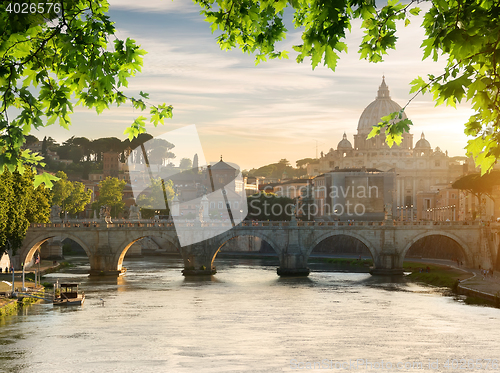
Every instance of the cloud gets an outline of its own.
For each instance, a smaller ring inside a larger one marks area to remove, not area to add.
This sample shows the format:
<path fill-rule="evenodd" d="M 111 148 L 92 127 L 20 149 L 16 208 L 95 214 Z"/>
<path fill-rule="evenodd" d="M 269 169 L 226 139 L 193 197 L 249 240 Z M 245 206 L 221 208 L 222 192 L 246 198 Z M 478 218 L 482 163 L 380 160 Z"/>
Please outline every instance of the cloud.
<path fill-rule="evenodd" d="M 200 9 L 199 6 L 187 1 L 157 0 L 138 1 L 134 0 L 108 0 L 111 11 L 116 10 L 123 10 L 141 13 L 158 13 L 173 14 L 177 13 L 186 14 L 198 14 Z"/>

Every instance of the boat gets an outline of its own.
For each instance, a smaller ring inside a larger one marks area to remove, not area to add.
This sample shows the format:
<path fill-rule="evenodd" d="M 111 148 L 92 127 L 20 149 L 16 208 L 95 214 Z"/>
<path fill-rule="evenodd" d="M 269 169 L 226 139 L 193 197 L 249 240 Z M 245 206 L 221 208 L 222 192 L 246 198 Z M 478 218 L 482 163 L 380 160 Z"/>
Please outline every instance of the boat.
<path fill-rule="evenodd" d="M 78 284 L 72 283 L 66 284 L 61 284 L 59 288 L 59 294 L 55 297 L 53 301 L 53 305 L 83 305 L 85 298 L 85 292 L 78 293 Z"/>

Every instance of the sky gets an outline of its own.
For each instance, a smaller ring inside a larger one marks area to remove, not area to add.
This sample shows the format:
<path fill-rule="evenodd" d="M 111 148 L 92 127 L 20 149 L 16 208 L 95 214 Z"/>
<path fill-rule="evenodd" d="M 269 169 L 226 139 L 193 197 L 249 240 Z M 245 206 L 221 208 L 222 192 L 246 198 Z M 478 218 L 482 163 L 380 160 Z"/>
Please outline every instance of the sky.
<path fill-rule="evenodd" d="M 245 54 L 239 50 L 221 51 L 210 30 L 210 26 L 199 13 L 201 8 L 187 0 L 110 0 L 110 17 L 115 23 L 117 37 L 121 39 L 132 38 L 147 51 L 142 72 L 131 78 L 125 94 L 136 95 L 141 90 L 150 94 L 149 102 L 153 104 L 165 103 L 174 106 L 173 117 L 156 128 L 151 124 L 147 128 L 152 135 L 168 138 L 167 132 L 194 124 L 197 129 L 206 160 L 215 161 L 222 159 L 238 164 L 243 169 L 255 168 L 287 158 L 294 166 L 296 160 L 308 157 L 315 157 L 317 152 L 335 149 L 345 131 L 352 144 L 360 115 L 373 100 L 384 75 L 393 100 L 403 107 L 413 95 L 409 94 L 410 82 L 419 75 L 425 77 L 427 73 L 439 74 L 446 61 L 423 61 L 420 46 L 425 34 L 420 26 L 422 17 L 416 17 L 409 26 L 399 28 L 397 50 L 390 51 L 382 63 L 373 64 L 360 59 L 357 51 L 363 35 L 358 21 L 353 23 L 352 32 L 347 38 L 348 54 L 342 54 L 335 72 L 321 65 L 312 71 L 309 59 L 298 65 L 292 45 L 300 44 L 300 33 L 290 25 L 286 41 L 280 43 L 280 48 L 290 51 L 290 59 L 263 62 L 256 66 L 254 56 Z M 463 155 L 467 139 L 463 132 L 464 124 L 472 113 L 469 103 L 458 104 L 456 108 L 443 106 L 435 107 L 430 94 L 416 97 L 405 112 L 415 125 L 411 128 L 415 143 L 423 132 L 433 148 L 438 146 L 453 156 Z M 123 132 L 141 112 L 122 106 L 112 108 L 99 115 L 82 107 L 75 107 L 70 131 L 53 125 L 31 133 L 38 137 L 50 136 L 61 142 L 72 136 L 84 136 L 92 139 L 112 136 L 125 139 Z"/>

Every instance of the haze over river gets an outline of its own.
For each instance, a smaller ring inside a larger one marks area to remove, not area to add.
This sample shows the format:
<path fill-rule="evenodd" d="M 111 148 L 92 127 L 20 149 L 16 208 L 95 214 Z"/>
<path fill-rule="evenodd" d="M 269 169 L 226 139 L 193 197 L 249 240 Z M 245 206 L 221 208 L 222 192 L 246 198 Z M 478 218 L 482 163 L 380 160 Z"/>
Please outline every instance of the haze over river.
<path fill-rule="evenodd" d="M 127 274 L 117 279 L 91 278 L 76 272 L 85 268 L 72 269 L 72 273 L 50 275 L 52 280 L 78 281 L 87 298 L 83 307 L 56 308 L 49 304 L 37 304 L 26 308 L 21 314 L 8 317 L 0 326 L 0 372 L 17 372 L 268 372 L 311 371 L 306 364 L 323 363 L 314 370 L 344 372 L 392 371 L 386 368 L 390 362 L 394 371 L 460 372 L 469 371 L 484 371 L 476 365 L 461 364 L 460 359 L 500 359 L 500 310 L 466 305 L 431 288 L 361 273 L 314 272 L 307 278 L 280 279 L 276 274 L 276 267 L 254 259 L 216 259 L 218 273 L 210 280 L 194 280 L 181 277 L 182 260 L 163 256 L 126 260 Z M 422 368 L 408 368 L 414 362 L 422 362 Z M 490 364 L 486 371 L 500 371 Z M 454 366 L 444 367 L 448 358 L 450 366 L 456 358 Z"/>

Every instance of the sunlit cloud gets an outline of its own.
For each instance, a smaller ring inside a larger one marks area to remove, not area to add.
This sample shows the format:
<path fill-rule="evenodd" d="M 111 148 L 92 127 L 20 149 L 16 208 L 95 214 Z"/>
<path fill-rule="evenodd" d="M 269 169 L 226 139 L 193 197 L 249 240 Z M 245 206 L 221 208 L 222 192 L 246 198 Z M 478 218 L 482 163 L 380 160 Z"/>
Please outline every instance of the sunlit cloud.
<path fill-rule="evenodd" d="M 134 38 L 148 53 L 145 57 L 142 72 L 130 80 L 126 95 L 137 95 L 139 91 L 150 92 L 149 104 L 164 103 L 174 105 L 173 117 L 157 128 L 148 125 L 148 131 L 156 136 L 170 130 L 196 123 L 208 160 L 216 160 L 223 153 L 244 168 L 252 168 L 285 158 L 294 163 L 297 159 L 315 156 L 317 140 L 319 151 L 336 147 L 345 131 L 352 142 L 363 109 L 374 100 L 384 74 L 390 89 L 392 99 L 403 107 L 411 99 L 409 83 L 417 76 L 441 72 L 445 62 L 422 61 L 421 41 L 424 36 L 418 16 L 408 27 L 400 26 L 397 50 L 389 52 L 383 63 L 373 64 L 360 59 L 357 50 L 362 37 L 359 20 L 353 22 L 352 33 L 346 38 L 349 54 L 342 54 L 335 72 L 319 65 L 313 72 L 309 60 L 297 65 L 291 46 L 301 43 L 299 31 L 291 31 L 279 47 L 290 51 L 290 60 L 272 60 L 255 66 L 254 57 L 237 50 L 222 52 L 199 12 L 199 7 L 190 2 L 163 0 L 138 3 L 130 0 L 113 0 L 111 4 L 111 17 L 116 23 L 118 38 Z M 467 138 L 463 133 L 463 125 L 471 114 L 470 105 L 461 103 L 456 110 L 449 107 L 434 107 L 431 95 L 418 95 L 405 110 L 414 123 L 411 131 L 416 142 L 423 130 L 433 147 L 439 146 L 449 151 L 450 155 L 463 155 Z M 98 116 L 95 112 L 77 108 L 70 132 L 55 127 L 44 129 L 35 134 L 41 138 L 46 133 L 62 142 L 72 135 L 92 138 L 110 136 L 125 138 L 123 131 L 141 112 L 126 106 L 114 107 Z"/>

